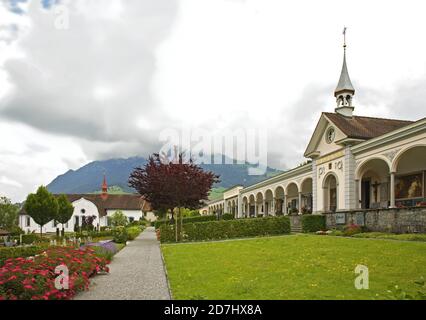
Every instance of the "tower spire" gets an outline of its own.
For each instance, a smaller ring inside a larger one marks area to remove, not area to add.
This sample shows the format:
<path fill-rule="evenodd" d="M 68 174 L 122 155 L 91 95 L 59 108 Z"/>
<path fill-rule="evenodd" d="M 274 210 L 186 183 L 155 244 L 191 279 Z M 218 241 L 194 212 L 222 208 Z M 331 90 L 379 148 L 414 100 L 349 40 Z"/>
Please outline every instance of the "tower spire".
<path fill-rule="evenodd" d="M 108 196 L 108 187 L 106 179 L 106 174 L 104 173 L 103 181 L 102 186 L 102 191 L 101 198 L 105 200 Z"/>
<path fill-rule="evenodd" d="M 346 47 L 347 49 L 346 40 L 346 32 L 347 28 L 344 26 L 343 35 L 343 45 L 344 51 L 343 60 L 343 64 L 338 84 L 335 90 L 334 94 L 336 98 L 337 107 L 335 110 L 336 112 L 345 116 L 352 116 L 353 111 L 354 107 L 352 105 L 352 100 L 355 93 L 355 90 L 350 79 L 347 66 L 346 59 Z"/>

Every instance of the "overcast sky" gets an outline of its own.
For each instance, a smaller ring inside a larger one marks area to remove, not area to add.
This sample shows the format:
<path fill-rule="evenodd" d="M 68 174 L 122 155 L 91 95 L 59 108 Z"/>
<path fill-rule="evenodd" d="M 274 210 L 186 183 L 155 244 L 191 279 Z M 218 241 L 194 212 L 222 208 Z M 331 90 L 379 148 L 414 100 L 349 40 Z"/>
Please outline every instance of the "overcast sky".
<path fill-rule="evenodd" d="M 334 111 L 335 104 L 333 92 L 338 80 L 342 62 L 342 29 L 347 25 L 348 67 L 356 91 L 355 114 L 416 120 L 425 116 L 426 84 L 426 6 L 423 1 L 359 1 L 203 0 L 85 0 L 60 1 L 69 11 L 69 28 L 65 30 L 55 27 L 60 12 L 55 11 L 55 0 L 0 0 L 0 193 L 20 202 L 40 184 L 47 184 L 58 175 L 94 160 L 138 155 L 145 156 L 160 149 L 159 134 L 163 129 L 177 127 L 206 128 L 212 132 L 249 127 L 268 130 L 268 165 L 281 169 L 287 169 L 303 161 L 303 152 L 322 111 Z"/>

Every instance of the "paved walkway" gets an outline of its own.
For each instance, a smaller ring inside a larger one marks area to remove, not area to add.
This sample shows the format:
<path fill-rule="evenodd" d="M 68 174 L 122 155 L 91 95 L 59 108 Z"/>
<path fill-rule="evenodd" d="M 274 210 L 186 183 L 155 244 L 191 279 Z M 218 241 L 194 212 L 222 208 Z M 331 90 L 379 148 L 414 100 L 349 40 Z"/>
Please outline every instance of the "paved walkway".
<path fill-rule="evenodd" d="M 162 260 L 159 243 L 156 239 L 155 231 L 153 227 L 148 227 L 140 236 L 114 256 L 112 263 L 109 265 L 110 269 L 110 273 L 106 275 L 98 275 L 91 279 L 91 284 L 89 290 L 76 296 L 75 300 L 166 300 L 170 298 L 167 281 Z"/>

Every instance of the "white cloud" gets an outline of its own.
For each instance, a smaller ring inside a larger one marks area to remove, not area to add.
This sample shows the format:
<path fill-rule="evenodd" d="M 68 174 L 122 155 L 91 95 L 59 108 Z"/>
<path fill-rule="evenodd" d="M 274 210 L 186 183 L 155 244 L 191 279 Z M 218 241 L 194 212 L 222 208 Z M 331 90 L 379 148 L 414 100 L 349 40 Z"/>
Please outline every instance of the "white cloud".
<path fill-rule="evenodd" d="M 17 201 L 23 201 L 27 193 L 34 192 L 37 185 L 45 185 L 53 179 L 60 173 L 63 173 L 70 169 L 77 169 L 89 160 L 75 139 L 68 137 L 55 136 L 44 133 L 25 125 L 14 123 L 10 123 L 0 120 L 0 130 L 2 137 L 0 147 L 0 195 L 6 195 Z"/>
<path fill-rule="evenodd" d="M 55 11 L 40 9 L 40 1 L 32 0 L 25 15 L 10 14 L 0 3 L 0 26 L 18 25 L 18 31 L 10 33 L 7 28 L 0 29 L 0 35 L 9 41 L 0 41 L 0 122 L 2 133 L 7 132 L 7 139 L 1 143 L 0 175 L 18 183 L 0 191 L 18 200 L 39 184 L 45 184 L 58 174 L 94 159 L 148 154 L 159 149 L 158 132 L 169 127 L 202 127 L 216 133 L 227 129 L 256 127 L 268 130 L 269 165 L 287 169 L 301 161 L 304 149 L 321 111 L 334 111 L 333 89 L 337 82 L 342 62 L 342 28 L 347 25 L 349 71 L 356 89 L 355 105 L 357 114 L 413 119 L 424 116 L 420 108 L 421 99 L 415 99 L 426 81 L 426 43 L 422 40 L 426 26 L 424 1 L 387 1 L 384 7 L 382 2 L 360 1 L 328 1 L 302 0 L 297 2 L 250 0 L 72 0 L 62 1 L 70 10 L 70 29 L 64 30 L 54 29 Z M 70 153 L 63 149 L 63 144 L 70 148 Z"/>

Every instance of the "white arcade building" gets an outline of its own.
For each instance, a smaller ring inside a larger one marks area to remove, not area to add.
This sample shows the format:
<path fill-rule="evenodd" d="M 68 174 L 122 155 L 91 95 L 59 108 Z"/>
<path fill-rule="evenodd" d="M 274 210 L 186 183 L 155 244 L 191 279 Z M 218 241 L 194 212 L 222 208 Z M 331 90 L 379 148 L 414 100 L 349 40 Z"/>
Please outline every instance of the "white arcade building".
<path fill-rule="evenodd" d="M 422 206 L 426 206 L 426 118 L 415 121 L 367 117 L 354 115 L 353 99 L 355 91 L 350 79 L 346 62 L 346 45 L 344 45 L 343 65 L 339 81 L 334 94 L 337 104 L 334 112 L 323 112 L 303 155 L 309 159 L 308 163 L 253 185 L 245 187 L 237 186 L 228 189 L 220 199 L 211 202 L 199 211 L 203 214 L 217 214 L 230 213 L 238 217 L 262 216 L 282 214 L 322 213 L 340 211 Z M 419 101 L 419 108 L 424 108 L 423 102 Z"/>

